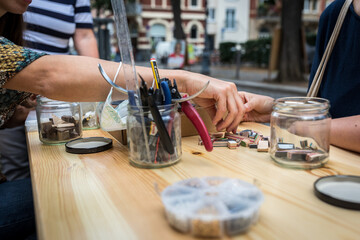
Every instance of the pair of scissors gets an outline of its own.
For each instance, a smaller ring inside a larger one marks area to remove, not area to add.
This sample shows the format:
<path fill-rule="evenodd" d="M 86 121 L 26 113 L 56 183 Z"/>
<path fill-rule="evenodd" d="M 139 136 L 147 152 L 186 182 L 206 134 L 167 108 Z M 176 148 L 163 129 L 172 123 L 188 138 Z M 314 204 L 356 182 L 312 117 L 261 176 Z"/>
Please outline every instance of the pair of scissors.
<path fill-rule="evenodd" d="M 170 90 L 172 102 L 176 102 L 180 103 L 181 109 L 184 113 L 187 116 L 194 126 L 199 134 L 206 150 L 210 152 L 213 150 L 213 145 L 210 136 L 206 127 L 203 121 L 198 113 L 191 103 L 190 104 L 189 99 L 192 99 L 197 96 L 203 91 L 204 91 L 207 86 L 209 82 L 205 85 L 203 89 L 197 93 L 191 96 L 183 98 L 182 97 L 179 92 L 177 86 L 175 78 L 172 85 L 170 80 L 166 78 L 166 80 L 162 82 L 167 82 L 168 85 Z"/>

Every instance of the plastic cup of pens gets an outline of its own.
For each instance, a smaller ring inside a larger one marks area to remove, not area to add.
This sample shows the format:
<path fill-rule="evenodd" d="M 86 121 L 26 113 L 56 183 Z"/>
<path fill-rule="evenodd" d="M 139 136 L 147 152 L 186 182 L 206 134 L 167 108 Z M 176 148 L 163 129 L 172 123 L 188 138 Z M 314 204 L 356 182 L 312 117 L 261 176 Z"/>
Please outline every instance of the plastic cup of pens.
<path fill-rule="evenodd" d="M 159 168 L 171 165 L 177 163 L 181 158 L 182 153 L 181 142 L 181 120 L 180 115 L 178 112 L 178 104 L 171 104 L 167 105 L 161 105 L 157 106 L 159 115 L 150 110 L 149 107 L 137 106 L 128 105 L 127 130 L 129 151 L 130 155 L 130 163 L 138 167 L 147 168 Z"/>
<path fill-rule="evenodd" d="M 329 101 L 321 98 L 295 97 L 289 97 L 285 98 L 276 99 L 271 117 L 271 134 L 270 155 L 275 162 L 280 165 L 286 167 L 302 169 L 309 169 L 321 167 L 327 162 L 329 158 L 331 118 L 329 112 Z"/>

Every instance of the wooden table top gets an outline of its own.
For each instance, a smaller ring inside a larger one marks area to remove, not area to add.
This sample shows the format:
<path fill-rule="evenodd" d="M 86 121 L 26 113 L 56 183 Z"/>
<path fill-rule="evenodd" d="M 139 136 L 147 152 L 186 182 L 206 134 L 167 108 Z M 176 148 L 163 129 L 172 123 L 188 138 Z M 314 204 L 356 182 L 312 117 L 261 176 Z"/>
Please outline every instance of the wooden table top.
<path fill-rule="evenodd" d="M 242 147 L 232 150 L 225 148 L 216 148 L 209 154 L 202 146 L 198 146 L 198 136 L 188 137 L 182 139 L 183 153 L 182 160 L 173 166 L 160 169 L 143 169 L 134 167 L 129 164 L 127 147 L 114 140 L 114 148 L 101 153 L 82 155 L 66 153 L 64 145 L 47 146 L 40 142 L 37 132 L 27 132 L 38 235 L 39 239 L 156 239 L 192 239 L 192 236 L 177 232 L 168 224 L 160 197 L 154 186 L 157 185 L 160 190 L 177 181 L 192 177 L 219 176 L 237 178 L 257 185 L 264 194 L 265 200 L 261 207 L 259 221 L 246 233 L 232 237 L 234 238 L 259 239 L 360 239 L 360 211 L 348 210 L 333 206 L 319 200 L 313 193 L 313 184 L 319 177 L 338 174 L 351 175 L 360 175 L 360 155 L 334 147 L 330 148 L 330 159 L 326 167 L 312 170 L 296 170 L 279 167 L 270 158 L 269 153 L 260 153 L 253 149 Z M 241 124 L 240 129 L 253 129 L 269 136 L 269 126 L 253 123 Z M 83 131 L 84 137 L 95 136 L 112 137 L 108 133 L 98 130 Z"/>

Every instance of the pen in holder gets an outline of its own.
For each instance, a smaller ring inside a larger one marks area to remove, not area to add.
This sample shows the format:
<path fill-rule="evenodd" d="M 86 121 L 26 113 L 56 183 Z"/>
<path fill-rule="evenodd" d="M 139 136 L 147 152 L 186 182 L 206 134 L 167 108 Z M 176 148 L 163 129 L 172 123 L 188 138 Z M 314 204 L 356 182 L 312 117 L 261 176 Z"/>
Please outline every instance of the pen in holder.
<path fill-rule="evenodd" d="M 182 155 L 181 140 L 181 120 L 180 115 L 178 112 L 178 104 L 171 104 L 169 105 L 165 105 L 157 106 L 158 111 L 161 118 L 162 119 L 158 119 L 159 116 L 153 115 L 153 111 L 148 107 L 134 106 L 128 105 L 127 129 L 130 160 L 131 164 L 139 167 L 148 168 L 158 168 L 168 166 L 174 164 L 180 160 Z M 165 126 L 163 130 L 156 125 L 159 121 L 159 120 L 163 122 Z M 141 116 L 144 118 L 145 124 L 145 134 L 143 131 Z M 161 138 L 168 134 L 171 141 L 165 141 Z M 165 130 L 167 133 L 160 132 Z"/>

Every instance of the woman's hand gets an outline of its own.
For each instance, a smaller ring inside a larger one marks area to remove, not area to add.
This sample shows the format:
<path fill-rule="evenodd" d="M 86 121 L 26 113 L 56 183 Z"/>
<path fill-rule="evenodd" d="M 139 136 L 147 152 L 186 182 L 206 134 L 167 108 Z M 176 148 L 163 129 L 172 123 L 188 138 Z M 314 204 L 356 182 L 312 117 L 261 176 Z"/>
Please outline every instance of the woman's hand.
<path fill-rule="evenodd" d="M 180 91 L 188 93 L 190 96 L 198 92 L 210 79 L 210 83 L 203 93 L 193 100 L 200 106 L 206 109 L 212 119 L 213 123 L 218 131 L 225 129 L 229 132 L 236 132 L 238 126 L 242 120 L 245 110 L 243 103 L 239 95 L 238 96 L 236 85 L 233 83 L 223 81 L 200 74 L 192 73 L 183 71 L 182 78 L 184 84 Z"/>
<path fill-rule="evenodd" d="M 2 127 L 3 128 L 11 128 L 19 126 L 24 125 L 25 122 L 28 115 L 30 111 L 34 110 L 36 105 L 36 95 L 32 95 L 24 101 L 21 105 L 17 105 L 15 111 L 13 115 Z"/>
<path fill-rule="evenodd" d="M 254 122 L 268 122 L 270 121 L 270 117 L 272 110 L 274 99 L 270 97 L 267 96 L 254 94 L 246 92 L 238 92 L 238 93 L 242 100 L 244 104 L 245 109 L 245 113 L 243 119 L 243 121 Z"/>

